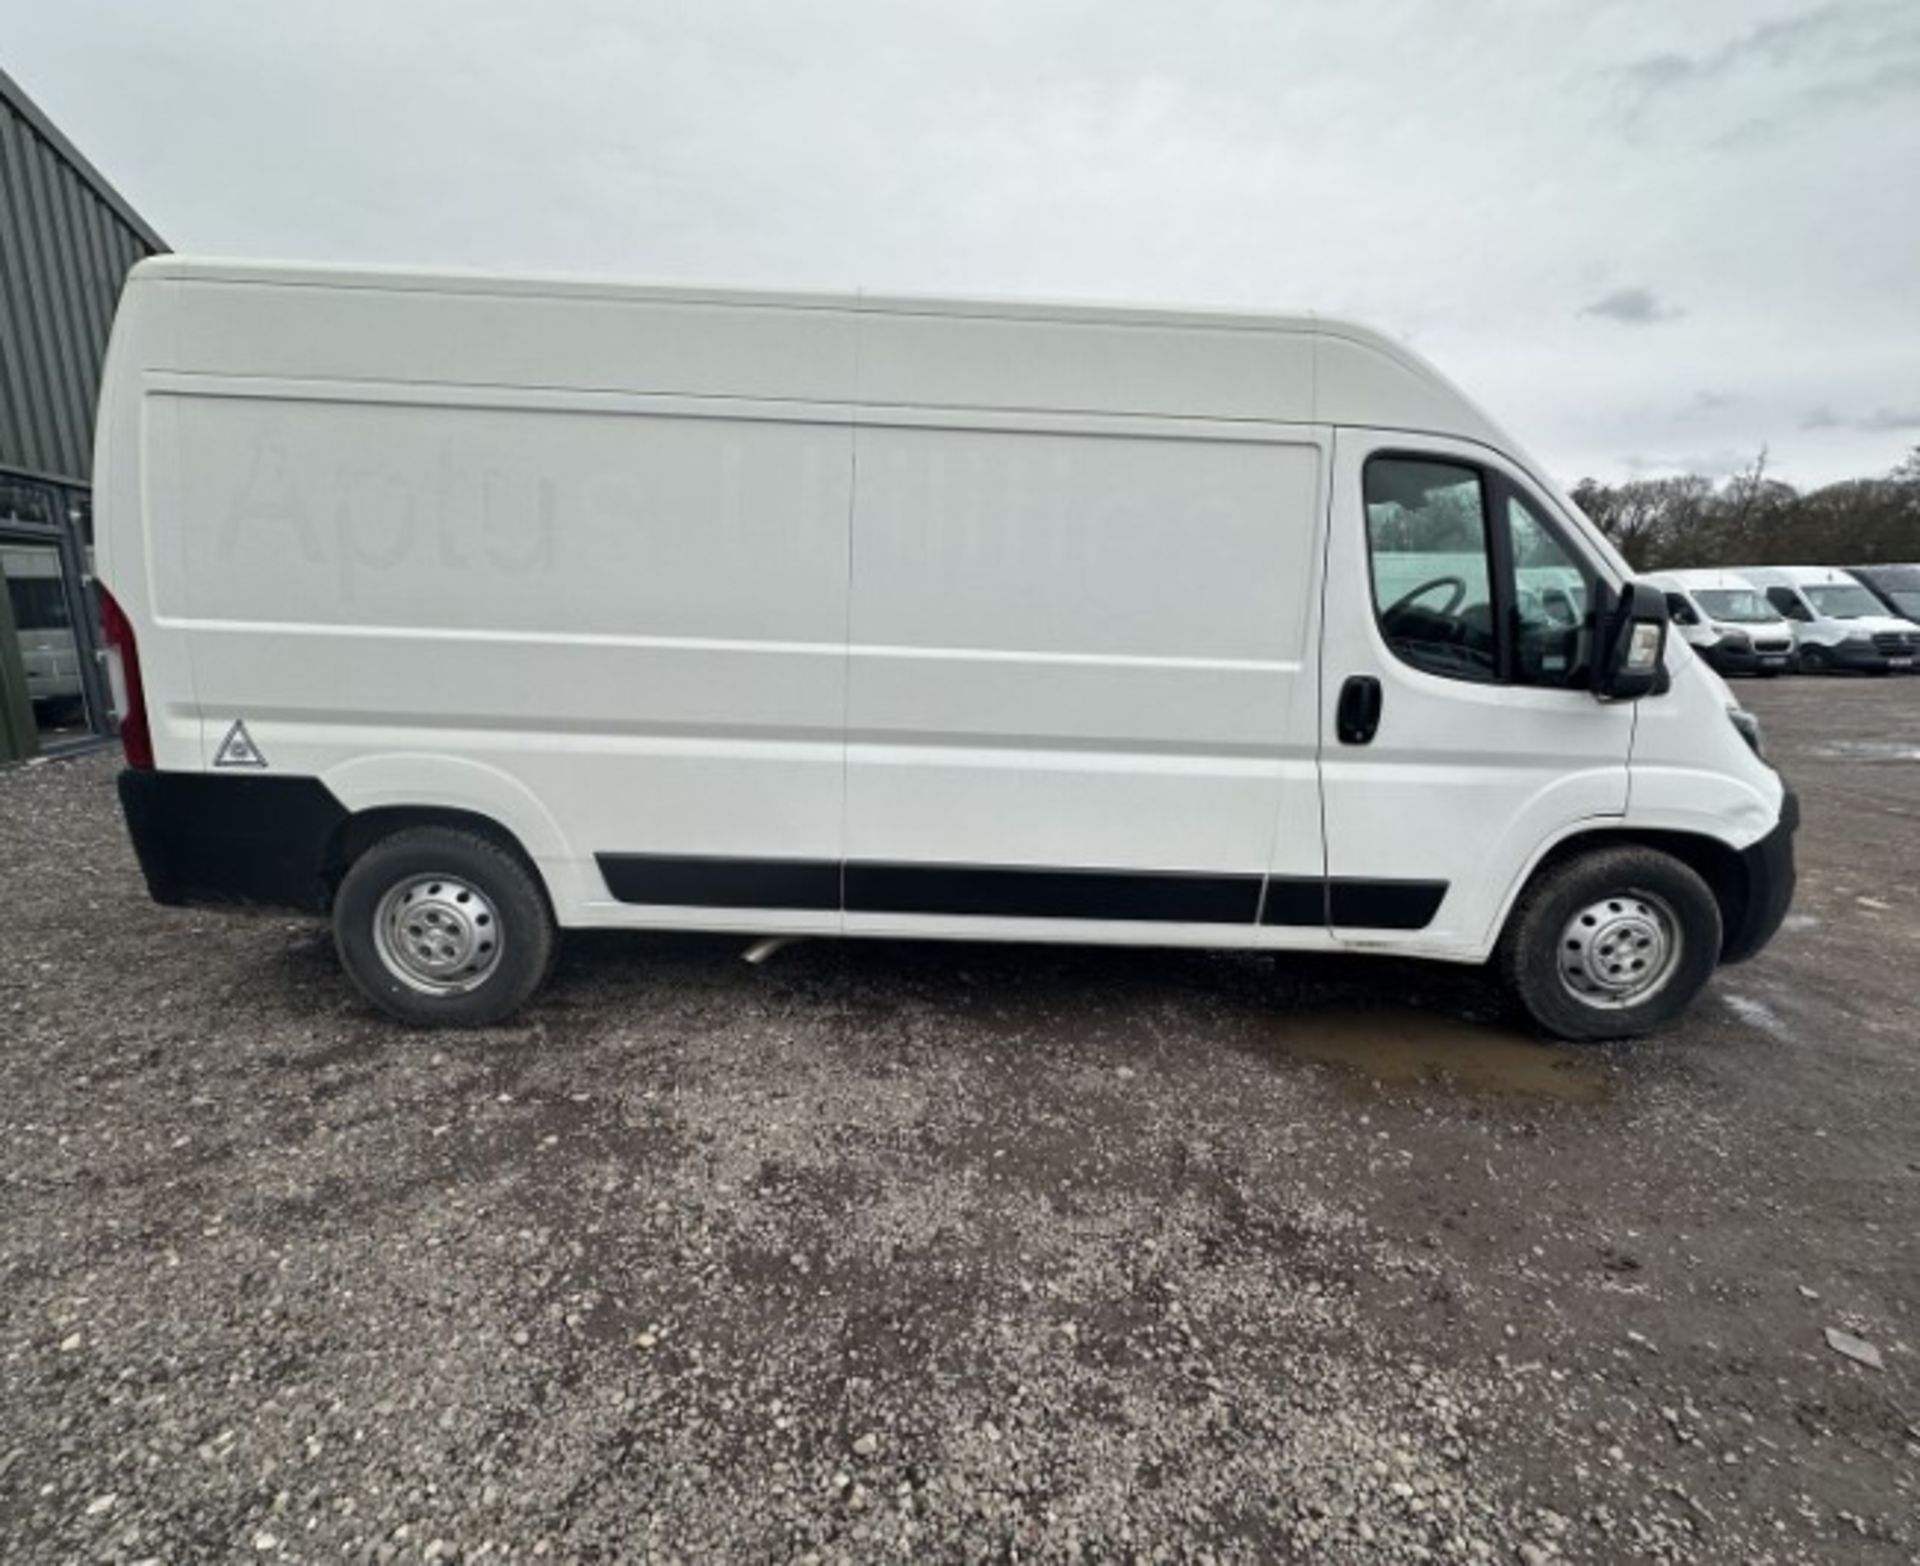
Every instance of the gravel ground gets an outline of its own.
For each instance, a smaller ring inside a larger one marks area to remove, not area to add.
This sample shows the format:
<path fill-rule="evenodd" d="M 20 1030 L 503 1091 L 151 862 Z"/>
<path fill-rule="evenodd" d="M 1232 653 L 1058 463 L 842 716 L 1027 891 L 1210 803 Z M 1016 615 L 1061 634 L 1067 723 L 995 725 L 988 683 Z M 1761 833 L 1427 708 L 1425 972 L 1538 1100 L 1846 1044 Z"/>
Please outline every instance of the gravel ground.
<path fill-rule="evenodd" d="M 463 1038 L 399 1032 L 353 999 L 317 922 L 160 909 L 146 901 L 115 810 L 108 755 L 0 775 L 0 1555 L 9 1560 L 898 1559 L 1911 1562 L 1919 1558 L 1920 892 L 1920 682 L 1801 681 L 1743 688 L 1805 800 L 1802 894 L 1789 928 L 1761 960 L 1723 975 L 1684 1028 L 1662 1041 L 1598 1051 L 1548 1047 L 1511 1032 L 1480 974 L 1372 961 L 857 943 L 796 945 L 757 969 L 713 939 L 578 937 L 522 1025 Z M 1866 1340 L 1877 1368 L 1830 1347 L 1828 1328 Z"/>

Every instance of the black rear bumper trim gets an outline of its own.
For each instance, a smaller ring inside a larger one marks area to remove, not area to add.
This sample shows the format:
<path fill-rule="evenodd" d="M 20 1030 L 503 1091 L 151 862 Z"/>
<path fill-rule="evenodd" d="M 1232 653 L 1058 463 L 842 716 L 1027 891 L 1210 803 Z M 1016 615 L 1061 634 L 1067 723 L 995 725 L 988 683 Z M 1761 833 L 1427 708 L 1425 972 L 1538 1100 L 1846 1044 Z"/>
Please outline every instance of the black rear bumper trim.
<path fill-rule="evenodd" d="M 320 912 L 328 905 L 327 855 L 348 811 L 317 778 L 126 770 L 119 773 L 118 792 L 133 845 L 153 899 L 161 904 L 242 903 Z"/>

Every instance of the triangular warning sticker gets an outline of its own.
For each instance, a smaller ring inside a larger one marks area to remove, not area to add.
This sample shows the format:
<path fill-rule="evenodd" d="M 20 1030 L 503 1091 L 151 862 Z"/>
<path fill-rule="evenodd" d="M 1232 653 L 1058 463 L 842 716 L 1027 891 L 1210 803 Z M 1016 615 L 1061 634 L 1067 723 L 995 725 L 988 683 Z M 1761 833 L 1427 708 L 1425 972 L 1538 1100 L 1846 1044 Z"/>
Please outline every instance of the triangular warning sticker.
<path fill-rule="evenodd" d="M 265 758 L 252 741 L 242 721 L 235 721 L 220 744 L 213 763 L 216 768 L 265 768 L 268 764 Z"/>

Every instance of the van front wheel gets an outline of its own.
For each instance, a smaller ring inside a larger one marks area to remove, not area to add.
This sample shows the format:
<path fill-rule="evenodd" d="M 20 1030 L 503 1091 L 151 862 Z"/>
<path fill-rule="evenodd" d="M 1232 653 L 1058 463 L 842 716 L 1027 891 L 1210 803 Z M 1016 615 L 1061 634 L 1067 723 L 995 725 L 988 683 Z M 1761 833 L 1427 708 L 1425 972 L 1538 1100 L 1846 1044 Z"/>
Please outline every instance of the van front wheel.
<path fill-rule="evenodd" d="M 502 1021 L 530 997 L 546 977 L 555 948 L 554 923 L 541 887 L 520 860 L 483 836 L 450 827 L 418 827 L 397 832 L 371 847 L 348 868 L 333 902 L 335 945 L 345 969 L 366 998 L 401 1022 L 417 1026 L 483 1027 Z"/>
<path fill-rule="evenodd" d="M 1718 905 L 1705 881 L 1685 863 L 1654 849 L 1626 846 L 1587 853 L 1546 870 L 1527 888 L 1509 921 L 1497 958 L 1503 977 L 1531 1019 L 1549 1033 L 1575 1042 L 1636 1037 L 1651 1032 L 1680 1015 L 1700 992 L 1717 966 L 1723 933 Z"/>

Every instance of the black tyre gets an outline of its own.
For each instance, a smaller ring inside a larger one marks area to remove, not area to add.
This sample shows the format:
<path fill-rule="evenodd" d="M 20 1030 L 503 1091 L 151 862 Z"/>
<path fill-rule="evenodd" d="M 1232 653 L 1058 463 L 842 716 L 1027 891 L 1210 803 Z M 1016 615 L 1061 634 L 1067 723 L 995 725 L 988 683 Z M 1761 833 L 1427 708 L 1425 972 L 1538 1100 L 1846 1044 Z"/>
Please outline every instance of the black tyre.
<path fill-rule="evenodd" d="M 1626 846 L 1592 851 L 1544 870 L 1527 888 L 1509 920 L 1496 959 L 1505 982 L 1533 1022 L 1552 1035 L 1576 1042 L 1636 1037 L 1658 1029 L 1684 1012 L 1713 974 L 1721 951 L 1722 927 L 1718 905 L 1709 887 L 1693 869 L 1668 854 L 1642 847 Z"/>
<path fill-rule="evenodd" d="M 1830 672 L 1833 666 L 1831 658 L 1826 650 L 1817 646 L 1810 646 L 1799 650 L 1797 667 L 1800 673 L 1816 675 Z"/>
<path fill-rule="evenodd" d="M 538 989 L 550 969 L 556 945 L 555 924 L 542 887 L 519 858 L 481 836 L 452 827 L 415 827 L 395 833 L 366 850 L 347 870 L 333 902 L 335 944 L 345 970 L 366 998 L 403 1023 L 418 1026 L 482 1027 L 504 1020 Z"/>

